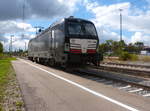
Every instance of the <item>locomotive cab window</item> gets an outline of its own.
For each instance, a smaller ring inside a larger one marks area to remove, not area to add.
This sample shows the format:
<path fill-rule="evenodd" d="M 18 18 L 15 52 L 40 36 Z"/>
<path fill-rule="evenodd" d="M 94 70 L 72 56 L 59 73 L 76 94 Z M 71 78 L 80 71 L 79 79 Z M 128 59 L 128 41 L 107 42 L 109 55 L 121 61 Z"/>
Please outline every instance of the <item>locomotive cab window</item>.
<path fill-rule="evenodd" d="M 96 31 L 96 30 L 93 24 L 89 23 L 84 23 L 83 26 L 84 24 L 83 28 L 85 29 L 85 33 L 86 35 L 90 35 L 97 36 Z"/>
<path fill-rule="evenodd" d="M 68 24 L 68 34 L 73 35 L 84 35 L 97 36 L 96 30 L 94 25 L 92 23 L 88 22 L 78 22 L 72 21 L 74 22 L 69 21 Z"/>
<path fill-rule="evenodd" d="M 69 34 L 83 35 L 83 32 L 82 27 L 80 23 L 73 22 L 69 22 L 68 25 L 68 30 Z"/>

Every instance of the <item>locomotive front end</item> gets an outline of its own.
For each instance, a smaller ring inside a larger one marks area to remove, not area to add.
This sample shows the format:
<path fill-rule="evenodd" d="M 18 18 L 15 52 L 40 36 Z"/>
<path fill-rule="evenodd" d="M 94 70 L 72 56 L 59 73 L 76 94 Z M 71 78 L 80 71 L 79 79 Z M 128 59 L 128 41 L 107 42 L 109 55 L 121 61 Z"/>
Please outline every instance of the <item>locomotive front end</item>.
<path fill-rule="evenodd" d="M 72 19 L 67 19 L 66 24 L 66 34 L 67 34 L 65 42 L 65 51 L 68 52 L 68 62 L 71 63 L 79 63 L 81 64 L 92 63 L 96 65 L 100 64 L 99 63 L 99 55 L 97 51 L 98 46 L 99 42 L 98 36 L 96 30 L 96 29 L 93 23 L 89 21 L 80 19 L 76 19 L 70 18 Z"/>

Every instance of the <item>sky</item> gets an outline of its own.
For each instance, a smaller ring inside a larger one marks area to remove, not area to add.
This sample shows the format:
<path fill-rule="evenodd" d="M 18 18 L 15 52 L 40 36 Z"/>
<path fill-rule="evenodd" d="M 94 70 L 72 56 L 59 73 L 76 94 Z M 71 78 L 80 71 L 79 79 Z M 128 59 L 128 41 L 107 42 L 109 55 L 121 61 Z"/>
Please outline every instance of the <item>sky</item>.
<path fill-rule="evenodd" d="M 13 50 L 25 49 L 25 44 L 28 44 L 29 40 L 35 37 L 36 31 L 34 27 L 41 26 L 45 29 L 49 27 L 52 23 L 61 19 L 66 18 L 70 16 L 74 16 L 74 17 L 86 19 L 91 21 L 95 24 L 101 44 L 107 40 L 113 40 L 120 41 L 120 13 L 119 9 L 122 9 L 122 18 L 123 36 L 123 40 L 127 43 L 134 43 L 138 41 L 143 42 L 146 46 L 150 46 L 150 0 L 0 0 L 0 40 L 3 44 L 6 52 L 8 51 L 10 42 L 10 36 L 13 36 Z M 24 36 L 21 35 L 24 34 Z"/>

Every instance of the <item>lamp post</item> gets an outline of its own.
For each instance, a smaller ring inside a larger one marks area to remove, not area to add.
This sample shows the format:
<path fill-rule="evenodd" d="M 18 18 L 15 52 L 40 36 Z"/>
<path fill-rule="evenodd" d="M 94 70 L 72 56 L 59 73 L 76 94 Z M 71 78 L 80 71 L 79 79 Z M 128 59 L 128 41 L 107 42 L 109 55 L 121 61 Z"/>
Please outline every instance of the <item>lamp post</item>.
<path fill-rule="evenodd" d="M 26 41 L 25 43 L 25 52 L 26 50 Z"/>
<path fill-rule="evenodd" d="M 120 13 L 120 41 L 122 41 L 122 13 L 123 9 L 119 9 Z"/>

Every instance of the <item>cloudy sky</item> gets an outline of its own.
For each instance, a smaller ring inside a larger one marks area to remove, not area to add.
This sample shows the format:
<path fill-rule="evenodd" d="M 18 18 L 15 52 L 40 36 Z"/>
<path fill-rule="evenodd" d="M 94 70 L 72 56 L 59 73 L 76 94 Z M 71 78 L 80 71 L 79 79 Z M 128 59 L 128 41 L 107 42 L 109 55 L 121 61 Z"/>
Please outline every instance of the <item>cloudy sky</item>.
<path fill-rule="evenodd" d="M 150 46 L 150 0 L 0 0 L 0 40 L 4 45 L 6 50 L 8 50 L 10 40 L 10 36 L 14 34 L 13 41 L 13 50 L 16 50 L 20 48 L 23 49 L 25 48 L 25 43 L 27 44 L 29 40 L 35 36 L 35 26 L 41 26 L 45 28 L 49 27 L 51 23 L 62 18 L 72 15 L 76 17 L 90 20 L 94 22 L 96 26 L 99 36 L 101 43 L 107 40 L 119 40 L 119 9 L 123 9 L 122 13 L 123 17 L 123 39 L 127 43 L 139 41 L 144 42 L 144 44 Z M 24 24 L 23 21 L 23 8 L 24 10 Z M 24 32 L 25 36 L 23 38 L 22 35 Z"/>

